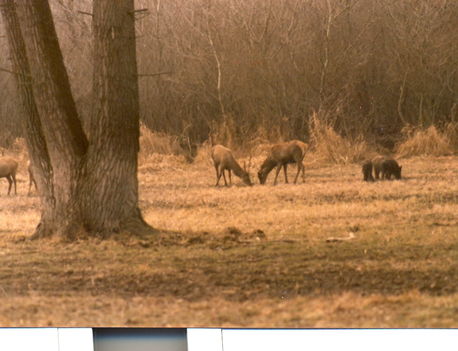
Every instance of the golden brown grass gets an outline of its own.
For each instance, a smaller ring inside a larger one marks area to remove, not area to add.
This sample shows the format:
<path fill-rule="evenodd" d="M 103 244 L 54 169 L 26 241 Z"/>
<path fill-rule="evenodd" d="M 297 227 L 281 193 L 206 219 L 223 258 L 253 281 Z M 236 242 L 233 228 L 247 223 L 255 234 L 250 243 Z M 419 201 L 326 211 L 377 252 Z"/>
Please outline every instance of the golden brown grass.
<path fill-rule="evenodd" d="M 0 325 L 27 326 L 33 325 L 46 326 L 113 326 L 212 327 L 229 327 L 233 326 L 246 327 L 302 327 L 311 326 L 319 328 L 400 326 L 409 327 L 431 327 L 456 326 L 456 305 L 458 301 L 458 294 L 442 297 L 432 297 L 413 290 L 402 294 L 393 296 L 379 295 L 366 296 L 353 293 L 347 293 L 318 297 L 307 297 L 301 296 L 279 300 L 261 298 L 254 301 L 233 301 L 222 298 L 214 298 L 198 301 L 191 301 L 175 298 L 173 302 L 168 297 L 131 296 L 127 297 L 105 296 L 68 296 L 59 298 L 57 305 L 54 297 L 33 296 L 7 297 L 2 298 L 2 313 L 0 317 Z"/>
<path fill-rule="evenodd" d="M 180 145 L 177 137 L 171 136 L 166 134 L 154 132 L 145 126 L 146 125 L 140 124 L 140 137 L 139 141 L 140 145 L 139 162 L 146 162 L 150 156 L 161 155 L 183 155 L 184 151 Z"/>
<path fill-rule="evenodd" d="M 450 122 L 445 126 L 444 130 L 444 134 L 445 136 L 450 142 L 451 147 L 454 151 L 456 154 L 458 151 L 458 122 Z"/>
<path fill-rule="evenodd" d="M 313 113 L 310 118 L 309 130 L 311 143 L 314 148 L 314 153 L 312 154 L 321 161 L 346 164 L 360 161 L 370 156 L 375 154 L 363 138 L 359 137 L 354 140 L 345 138 L 338 134 L 330 123 L 326 121 L 325 116 L 321 116 L 317 113 Z"/>
<path fill-rule="evenodd" d="M 453 154 L 455 148 L 454 141 L 458 135 L 456 132 L 457 125 L 449 124 L 444 132 L 439 131 L 435 126 L 431 126 L 426 129 L 412 128 L 404 128 L 405 139 L 397 148 L 397 153 L 400 157 L 423 156 L 444 156 Z"/>
<path fill-rule="evenodd" d="M 146 240 L 124 238 L 101 241 L 95 239 L 66 244 L 57 242 L 21 240 L 31 234 L 39 218 L 37 197 L 27 197 L 27 176 L 23 164 L 18 177 L 20 194 L 16 197 L 6 197 L 6 181 L 0 184 L 0 325 L 31 326 L 44 325 L 77 326 L 213 326 L 300 327 L 458 327 L 458 181 L 458 157 L 413 158 L 402 160 L 404 180 L 363 183 L 360 166 L 352 165 L 308 164 L 305 184 L 271 186 L 272 174 L 265 186 L 245 187 L 237 177 L 232 188 L 214 188 L 215 176 L 213 166 L 205 160 L 189 165 L 179 156 L 155 155 L 145 160 L 140 169 L 140 205 L 147 221 L 164 232 L 156 237 Z M 326 242 L 329 237 L 348 237 L 349 232 L 356 236 L 350 241 Z M 255 168 L 263 158 L 256 158 Z"/>

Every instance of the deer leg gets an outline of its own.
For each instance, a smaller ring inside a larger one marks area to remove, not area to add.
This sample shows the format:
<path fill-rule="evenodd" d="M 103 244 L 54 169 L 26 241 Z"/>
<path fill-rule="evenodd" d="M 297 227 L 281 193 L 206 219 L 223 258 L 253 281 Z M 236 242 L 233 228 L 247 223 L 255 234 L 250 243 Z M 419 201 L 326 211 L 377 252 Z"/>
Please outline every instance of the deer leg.
<path fill-rule="evenodd" d="M 221 177 L 221 175 L 219 171 L 218 166 L 215 165 L 215 166 L 217 181 L 215 185 L 216 186 L 220 185 L 219 184 L 219 181 Z"/>
<path fill-rule="evenodd" d="M 280 165 L 278 165 L 276 169 L 276 174 L 275 176 L 274 183 L 272 184 L 276 185 L 277 183 L 277 179 L 280 171 L 282 167 L 281 163 Z"/>
<path fill-rule="evenodd" d="M 301 162 L 302 173 L 302 177 L 304 184 L 305 182 L 305 167 L 303 163 Z"/>
<path fill-rule="evenodd" d="M 225 170 L 223 168 L 222 172 L 223 178 L 225 185 L 225 186 L 229 186 L 228 185 L 225 174 Z"/>
<path fill-rule="evenodd" d="M 6 177 L 9 183 L 8 194 L 9 196 L 10 194 L 10 193 L 12 186 L 13 180 L 12 182 L 11 175 L 9 175 Z"/>
<path fill-rule="evenodd" d="M 286 184 L 288 184 L 287 171 L 287 165 L 286 162 L 283 166 L 285 181 Z"/>
<path fill-rule="evenodd" d="M 295 177 L 294 184 L 298 183 L 297 182 L 298 177 L 302 169 L 302 162 L 297 162 L 297 172 Z"/>
<path fill-rule="evenodd" d="M 31 192 L 31 188 L 34 181 L 33 181 L 32 177 L 29 177 L 29 183 L 28 196 L 30 196 Z M 35 187 L 36 189 L 36 185 L 35 183 Z"/>
<path fill-rule="evenodd" d="M 13 173 L 12 178 L 14 185 L 15 195 L 17 195 L 17 188 L 16 175 L 14 174 Z"/>
<path fill-rule="evenodd" d="M 231 170 L 230 169 L 228 170 L 229 176 L 229 185 L 232 185 L 231 174 Z"/>

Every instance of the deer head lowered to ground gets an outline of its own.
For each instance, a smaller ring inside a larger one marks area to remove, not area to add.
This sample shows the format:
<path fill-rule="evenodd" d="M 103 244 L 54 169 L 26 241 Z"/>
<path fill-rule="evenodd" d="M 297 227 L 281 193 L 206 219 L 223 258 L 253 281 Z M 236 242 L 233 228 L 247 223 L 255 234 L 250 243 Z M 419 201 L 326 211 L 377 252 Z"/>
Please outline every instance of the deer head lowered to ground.
<path fill-rule="evenodd" d="M 258 173 L 258 177 L 261 184 L 265 184 L 268 175 L 275 166 L 276 168 L 276 173 L 274 181 L 275 186 L 277 182 L 278 175 L 282 167 L 284 170 L 285 182 L 288 183 L 287 172 L 287 165 L 291 163 L 297 163 L 297 171 L 294 182 L 296 183 L 300 172 L 302 171 L 302 175 L 304 180 L 304 167 L 302 162 L 304 157 L 304 150 L 298 143 L 306 144 L 296 140 L 293 141 L 276 144 L 272 146 L 266 159 L 263 163 Z"/>
<path fill-rule="evenodd" d="M 2 157 L 4 158 L 0 158 L 0 178 L 4 178 L 3 177 L 7 178 L 7 179 L 9 183 L 8 194 L 9 196 L 13 183 L 14 185 L 15 194 L 17 194 L 16 183 L 16 174 L 18 166 L 18 163 L 13 159 L 9 157 Z"/>
<path fill-rule="evenodd" d="M 215 186 L 217 186 L 222 175 L 226 186 L 228 186 L 225 175 L 225 171 L 227 170 L 229 175 L 229 184 L 231 184 L 231 172 L 233 171 L 235 175 L 241 178 L 246 185 L 252 185 L 248 172 L 245 166 L 243 169 L 237 162 L 234 157 L 231 150 L 221 145 L 216 145 L 212 147 L 211 156 L 213 160 L 216 172 L 217 181 Z"/>

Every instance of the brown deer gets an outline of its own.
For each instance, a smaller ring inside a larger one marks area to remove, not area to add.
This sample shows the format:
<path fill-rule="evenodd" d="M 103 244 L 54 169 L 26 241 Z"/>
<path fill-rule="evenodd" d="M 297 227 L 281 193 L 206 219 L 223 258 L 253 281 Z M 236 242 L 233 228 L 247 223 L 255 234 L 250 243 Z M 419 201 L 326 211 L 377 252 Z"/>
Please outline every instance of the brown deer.
<path fill-rule="evenodd" d="M 299 146 L 302 150 L 304 157 L 305 155 L 305 154 L 309 148 L 309 145 L 306 143 L 299 140 L 292 140 L 291 143 L 294 143 Z M 304 163 L 302 167 L 302 171 L 301 173 L 303 182 L 305 182 L 305 168 Z"/>
<path fill-rule="evenodd" d="M 235 175 L 241 178 L 245 184 L 252 186 L 249 174 L 245 166 L 243 169 L 237 162 L 234 157 L 231 150 L 221 145 L 216 145 L 212 147 L 211 156 L 213 160 L 216 172 L 217 181 L 215 186 L 218 186 L 221 176 L 223 176 L 225 186 L 229 186 L 226 180 L 225 172 L 227 169 L 229 176 L 229 184 L 231 184 L 231 172 L 233 171 Z"/>
<path fill-rule="evenodd" d="M 35 186 L 35 190 L 37 190 L 37 186 L 33 173 L 32 166 L 30 161 L 28 161 L 27 166 L 28 171 L 29 175 L 29 183 L 28 196 L 30 196 L 31 192 L 32 185 L 34 184 Z"/>
<path fill-rule="evenodd" d="M 8 195 L 10 195 L 10 193 L 13 183 L 14 185 L 15 194 L 17 194 L 16 179 L 16 174 L 18 166 L 18 163 L 13 159 L 9 157 L 2 157 L 4 158 L 0 158 L 0 178 L 4 178 L 3 177 L 7 178 L 8 182 L 9 182 Z"/>
<path fill-rule="evenodd" d="M 290 163 L 297 163 L 297 171 L 294 182 L 296 184 L 301 169 L 304 174 L 304 166 L 302 162 L 304 157 L 304 150 L 298 145 L 297 141 L 293 141 L 276 144 L 271 148 L 268 156 L 261 166 L 261 167 L 258 173 L 258 177 L 261 184 L 265 184 L 268 175 L 275 166 L 276 168 L 276 173 L 273 185 L 277 185 L 277 181 L 278 175 L 282 167 L 284 168 L 285 183 L 288 183 L 287 172 L 287 165 Z"/>

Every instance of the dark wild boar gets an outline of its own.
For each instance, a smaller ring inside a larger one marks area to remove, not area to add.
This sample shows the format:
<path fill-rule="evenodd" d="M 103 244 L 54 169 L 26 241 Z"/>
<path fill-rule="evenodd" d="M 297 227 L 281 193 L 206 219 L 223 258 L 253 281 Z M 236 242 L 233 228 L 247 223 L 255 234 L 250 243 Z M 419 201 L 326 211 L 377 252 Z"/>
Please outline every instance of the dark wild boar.
<path fill-rule="evenodd" d="M 383 156 L 376 156 L 372 161 L 373 166 L 375 175 L 375 179 L 382 179 L 386 179 L 390 180 L 393 175 L 397 179 L 401 179 L 401 169 L 402 169 L 394 159 Z"/>
<path fill-rule="evenodd" d="M 386 179 L 390 180 L 393 175 L 395 179 L 401 179 L 401 173 L 402 167 L 393 159 L 387 159 L 382 162 L 381 168 L 382 178 L 382 179 Z"/>
<path fill-rule="evenodd" d="M 380 179 L 381 169 L 383 161 L 385 161 L 387 158 L 383 156 L 376 156 L 376 157 L 372 159 L 372 163 L 375 177 L 376 180 Z"/>
<path fill-rule="evenodd" d="M 368 160 L 364 162 L 362 166 L 363 180 L 366 181 L 374 181 L 373 172 L 373 165 L 371 161 L 369 160 Z"/>

